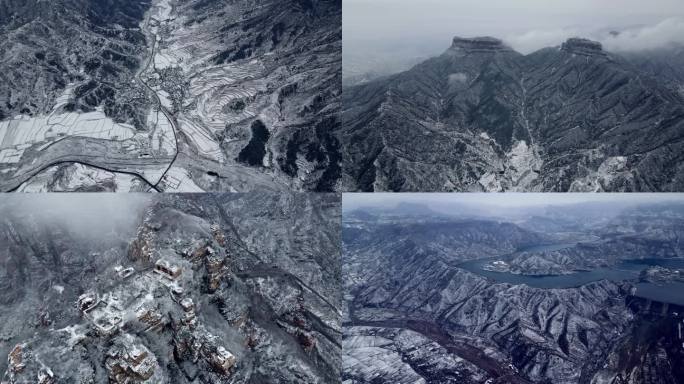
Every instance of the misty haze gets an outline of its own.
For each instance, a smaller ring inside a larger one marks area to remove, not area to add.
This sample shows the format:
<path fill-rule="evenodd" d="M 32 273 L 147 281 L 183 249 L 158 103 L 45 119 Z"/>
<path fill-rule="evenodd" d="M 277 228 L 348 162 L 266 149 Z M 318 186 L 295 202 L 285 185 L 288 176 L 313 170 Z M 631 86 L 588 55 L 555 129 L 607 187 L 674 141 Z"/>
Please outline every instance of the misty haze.
<path fill-rule="evenodd" d="M 255 192 L 248 194 L 197 194 L 119 195 L 105 194 L 13 195 L 0 200 L 0 314 L 0 382 L 15 384 L 102 383 L 327 383 L 339 380 L 341 347 L 340 244 L 339 232 L 340 204 L 338 196 L 327 194 L 274 194 Z"/>
<path fill-rule="evenodd" d="M 343 190 L 370 192 L 505 191 L 538 192 L 684 192 L 684 37 L 684 3 L 668 0 L 644 3 L 631 0 L 561 2 L 533 0 L 519 1 L 427 1 L 345 0 L 343 67 L 344 77 L 341 139 L 343 152 Z"/>
<path fill-rule="evenodd" d="M 684 381 L 684 243 L 684 195 L 576 194 L 439 194 L 393 195 L 347 194 L 343 203 L 343 278 L 345 293 L 343 352 L 343 383 L 490 384 L 494 383 L 597 384 L 680 383 Z"/>
<path fill-rule="evenodd" d="M 461 0 L 431 0 L 418 2 L 407 0 L 344 0 L 343 5 L 343 67 L 345 82 L 353 83 L 379 75 L 385 75 L 405 69 L 423 59 L 438 55 L 444 51 L 454 36 L 470 37 L 489 36 L 499 38 L 518 52 L 525 54 L 547 47 L 559 46 L 569 37 L 583 37 L 601 42 L 607 50 L 619 52 L 656 49 L 684 43 L 684 7 L 679 0 L 659 0 L 648 2 L 632 0 L 593 1 L 525 0 L 520 1 L 492 0 L 479 1 Z"/>

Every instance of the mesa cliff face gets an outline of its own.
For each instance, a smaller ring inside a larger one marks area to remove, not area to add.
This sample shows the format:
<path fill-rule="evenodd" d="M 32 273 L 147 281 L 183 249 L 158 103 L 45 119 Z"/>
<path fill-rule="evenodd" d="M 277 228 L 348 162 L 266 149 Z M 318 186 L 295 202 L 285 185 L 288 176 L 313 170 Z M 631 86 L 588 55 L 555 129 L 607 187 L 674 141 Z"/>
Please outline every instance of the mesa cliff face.
<path fill-rule="evenodd" d="M 673 191 L 684 189 L 680 143 L 684 129 L 684 97 L 644 65 L 635 65 L 636 60 L 604 51 L 599 43 L 579 38 L 568 39 L 560 48 L 548 48 L 523 56 L 493 38 L 456 39 L 442 55 L 426 61 L 405 72 L 345 89 L 343 97 L 343 128 L 340 137 L 344 140 L 345 164 L 344 182 L 348 190 L 377 191 Z"/>
<path fill-rule="evenodd" d="M 606 56 L 606 53 L 603 51 L 601 43 L 581 38 L 571 38 L 564 42 L 561 46 L 561 50 L 573 54 L 588 56 Z"/>

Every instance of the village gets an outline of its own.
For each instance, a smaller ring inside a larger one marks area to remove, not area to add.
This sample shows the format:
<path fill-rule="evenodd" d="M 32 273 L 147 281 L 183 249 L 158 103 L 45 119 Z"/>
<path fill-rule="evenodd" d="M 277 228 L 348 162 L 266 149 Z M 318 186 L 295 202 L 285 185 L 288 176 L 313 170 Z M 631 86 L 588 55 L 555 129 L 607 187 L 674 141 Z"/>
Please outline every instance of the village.
<path fill-rule="evenodd" d="M 113 267 L 111 272 L 115 280 L 110 290 L 103 292 L 89 291 L 80 295 L 73 308 L 80 313 L 86 325 L 84 333 L 74 337 L 76 343 L 90 337 L 111 340 L 112 345 L 106 353 L 105 366 L 108 372 L 110 383 L 157 383 L 161 380 L 159 364 L 154 355 L 133 334 L 140 332 L 150 334 L 161 333 L 166 326 L 174 330 L 174 353 L 181 357 L 189 356 L 194 362 L 202 364 L 221 376 L 230 377 L 237 363 L 236 356 L 227 348 L 218 342 L 218 338 L 210 333 L 198 322 L 195 302 L 191 296 L 185 293 L 184 285 L 190 284 L 192 277 L 191 262 L 172 256 L 157 259 L 151 268 L 136 270 L 135 267 L 118 265 Z M 32 356 L 26 343 L 15 345 L 8 357 L 8 370 L 10 383 L 32 382 L 31 375 L 38 384 L 52 384 L 56 382 L 53 371 L 45 365 L 35 372 L 25 372 Z M 220 278 L 222 262 L 209 262 L 211 270 L 207 284 L 215 289 Z M 208 247 L 203 249 L 209 257 L 213 250 Z"/>
<path fill-rule="evenodd" d="M 159 222 L 145 219 L 127 250 L 127 256 L 94 275 L 67 309 L 77 321 L 63 328 L 47 330 L 64 344 L 60 350 L 68 355 L 84 348 L 96 348 L 103 353 L 98 359 L 105 369 L 109 383 L 167 383 L 169 357 L 176 364 L 191 364 L 193 373 L 200 371 L 216 380 L 229 382 L 236 376 L 243 377 L 247 372 L 236 374 L 240 368 L 240 357 L 260 347 L 269 337 L 261 327 L 250 319 L 248 301 L 238 305 L 225 295 L 228 302 L 212 308 L 208 297 L 229 287 L 234 279 L 289 276 L 275 265 L 247 266 L 234 255 L 228 256 L 229 242 L 219 224 L 210 224 L 207 237 L 173 240 L 172 245 L 161 250 L 158 246 Z M 46 363 L 34 346 L 34 338 L 16 344 L 8 356 L 8 368 L 0 384 L 38 383 L 53 384 L 59 381 L 55 362 Z M 295 346 L 305 353 L 315 353 L 317 342 L 306 314 L 306 304 L 300 295 L 289 309 L 278 316 L 272 323 L 287 333 Z M 224 325 L 205 324 L 200 315 L 202 309 L 220 315 Z M 161 352 L 154 346 L 157 342 L 164 345 Z M 250 369 L 253 363 L 245 362 L 245 368 Z"/>

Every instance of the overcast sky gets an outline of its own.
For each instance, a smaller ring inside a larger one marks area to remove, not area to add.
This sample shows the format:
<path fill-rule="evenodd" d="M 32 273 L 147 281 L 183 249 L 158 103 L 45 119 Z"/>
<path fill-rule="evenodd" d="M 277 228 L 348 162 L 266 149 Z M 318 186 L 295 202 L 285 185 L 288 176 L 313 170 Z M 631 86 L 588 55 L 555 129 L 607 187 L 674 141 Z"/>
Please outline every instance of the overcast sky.
<path fill-rule="evenodd" d="M 684 203 L 684 193 L 607 193 L 603 194 L 583 193 L 454 193 L 345 193 L 343 197 L 343 210 L 348 211 L 361 207 L 392 207 L 402 202 L 441 205 L 445 203 L 465 204 L 475 207 L 481 206 L 508 207 L 527 207 L 574 204 L 592 202 L 619 203 L 633 204 L 654 203 L 673 201 Z"/>
<path fill-rule="evenodd" d="M 467 37 L 485 35 L 501 38 L 518 51 L 527 53 L 543 47 L 558 45 L 568 37 L 581 36 L 601 40 L 611 50 L 638 49 L 660 45 L 673 40 L 684 42 L 684 0 L 439 0 L 343 0 L 343 34 L 345 51 L 373 49 L 385 44 L 392 47 L 421 44 L 432 50 L 444 50 L 449 46 L 451 38 L 456 35 Z M 609 30 L 629 30 L 617 38 L 608 37 Z"/>
<path fill-rule="evenodd" d="M 0 204 L 0 217 L 11 214 L 18 218 L 29 216 L 34 216 L 37 223 L 54 224 L 64 227 L 74 233 L 87 238 L 105 236 L 113 232 L 128 236 L 134 234 L 143 209 L 150 204 L 154 195 L 150 194 L 74 193 L 49 193 L 45 194 L 6 194 Z"/>

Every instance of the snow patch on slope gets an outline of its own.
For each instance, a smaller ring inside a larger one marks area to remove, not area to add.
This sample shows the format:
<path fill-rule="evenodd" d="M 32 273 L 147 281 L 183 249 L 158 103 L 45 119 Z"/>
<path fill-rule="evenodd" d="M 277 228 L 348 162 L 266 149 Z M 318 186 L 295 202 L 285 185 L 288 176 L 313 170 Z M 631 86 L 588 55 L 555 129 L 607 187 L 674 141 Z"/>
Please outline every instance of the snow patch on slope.
<path fill-rule="evenodd" d="M 568 192 L 602 192 L 613 182 L 618 179 L 630 180 L 632 177 L 627 158 L 623 156 L 616 156 L 606 158 L 595 171 L 591 170 L 585 177 L 573 181 Z"/>
<path fill-rule="evenodd" d="M 18 163 L 25 150 L 33 145 L 50 141 L 53 142 L 67 136 L 89 137 L 99 139 L 124 141 L 133 138 L 136 132 L 134 128 L 127 124 L 120 124 L 115 122 L 100 110 L 86 113 L 79 113 L 71 112 L 59 114 L 53 114 L 33 117 L 26 115 L 19 115 L 13 119 L 0 122 L 0 163 Z"/>
<path fill-rule="evenodd" d="M 540 156 L 536 145 L 528 145 L 525 140 L 519 140 L 505 156 L 503 174 L 499 174 L 497 170 L 487 172 L 481 176 L 477 183 L 486 191 L 492 192 L 513 191 L 526 191 L 534 189 L 543 162 Z M 486 132 L 479 136 L 486 141 L 490 139 Z"/>

